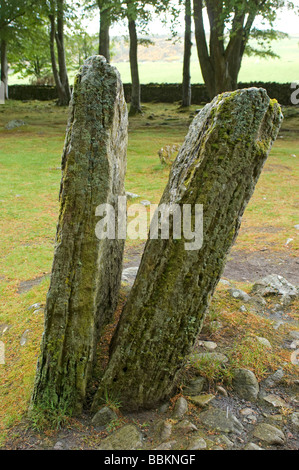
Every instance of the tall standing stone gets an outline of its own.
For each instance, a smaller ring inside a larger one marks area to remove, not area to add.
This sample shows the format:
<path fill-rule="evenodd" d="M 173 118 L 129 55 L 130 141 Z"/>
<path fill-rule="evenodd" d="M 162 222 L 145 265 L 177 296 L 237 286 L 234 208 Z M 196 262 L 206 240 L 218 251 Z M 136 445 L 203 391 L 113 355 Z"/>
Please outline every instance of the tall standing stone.
<path fill-rule="evenodd" d="M 121 81 L 117 70 L 109 65 L 102 56 L 94 56 L 87 59 L 75 79 L 74 89 L 70 107 L 70 113 L 62 159 L 62 177 L 60 193 L 60 209 L 50 287 L 47 297 L 45 312 L 45 326 L 32 401 L 32 408 L 43 411 L 53 409 L 65 413 L 80 412 L 85 396 L 87 383 L 93 363 L 96 340 L 103 326 L 110 321 L 117 302 L 121 278 L 124 240 L 97 239 L 95 229 L 99 219 L 96 215 L 96 209 L 99 205 L 108 203 L 115 207 L 116 213 L 118 196 L 125 196 L 124 183 L 126 167 L 127 127 L 127 110 Z"/>
<path fill-rule="evenodd" d="M 168 183 L 161 200 L 160 204 L 175 204 L 182 208 L 189 203 L 194 210 L 196 204 L 203 204 L 203 245 L 197 249 L 188 249 L 184 237 L 177 239 L 171 223 L 169 239 L 148 239 L 136 280 L 122 314 L 112 342 L 110 360 L 93 403 L 93 410 L 97 409 L 103 395 L 107 393 L 118 398 L 128 410 L 154 406 L 172 393 L 183 365 L 201 328 L 205 312 L 224 268 L 227 255 L 236 238 L 244 210 L 252 194 L 272 144 L 278 133 L 282 118 L 280 108 L 276 101 L 270 100 L 264 89 L 251 88 L 219 95 L 195 117 L 184 143 L 172 167 Z M 191 221 L 194 227 L 195 221 L 194 214 Z"/>

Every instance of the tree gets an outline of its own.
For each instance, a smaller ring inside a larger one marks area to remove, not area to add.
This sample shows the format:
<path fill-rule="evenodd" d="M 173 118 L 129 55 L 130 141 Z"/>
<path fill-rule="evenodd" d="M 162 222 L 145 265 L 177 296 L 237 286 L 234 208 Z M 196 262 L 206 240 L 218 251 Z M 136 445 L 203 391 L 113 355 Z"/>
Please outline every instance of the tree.
<path fill-rule="evenodd" d="M 69 83 L 66 62 L 64 38 L 65 10 L 67 7 L 64 0 L 50 0 L 48 3 L 48 15 L 50 23 L 50 50 L 52 69 L 58 95 L 58 105 L 63 106 L 68 105 L 71 97 L 71 93 Z M 56 58 L 56 49 L 57 51 L 57 55 L 58 61 Z"/>
<path fill-rule="evenodd" d="M 15 35 L 15 38 L 11 45 L 9 53 L 9 61 L 15 73 L 19 73 L 23 77 L 33 77 L 36 82 L 53 79 L 51 72 L 51 62 L 49 46 L 49 35 L 48 26 L 45 19 L 41 19 L 39 22 L 28 26 L 27 30 L 21 30 L 20 33 Z"/>
<path fill-rule="evenodd" d="M 98 35 L 90 35 L 79 25 L 77 25 L 75 30 L 73 33 L 66 35 L 65 39 L 66 47 L 66 57 L 68 69 L 69 68 L 73 70 L 78 70 L 78 69 L 88 57 L 97 54 L 98 44 Z"/>
<path fill-rule="evenodd" d="M 185 0 L 185 28 L 184 47 L 183 70 L 182 93 L 182 107 L 189 107 L 191 104 L 191 86 L 190 65 L 192 46 L 192 42 L 191 38 L 192 34 L 191 23 L 191 0 Z"/>
<path fill-rule="evenodd" d="M 138 42 L 136 26 L 136 22 L 138 14 L 138 7 L 137 2 L 133 1 L 126 1 L 127 9 L 126 13 L 128 21 L 129 37 L 130 38 L 129 45 L 129 51 L 130 67 L 132 84 L 131 95 L 131 99 L 129 115 L 134 115 L 142 112 L 141 107 L 141 95 L 139 74 L 138 63 Z"/>
<path fill-rule="evenodd" d="M 31 14 L 31 18 L 36 9 L 38 4 L 38 0 L 1 0 L 0 9 L 0 42 L 1 64 L 1 80 L 4 84 L 6 92 L 6 98 L 8 98 L 8 53 L 10 44 L 15 38 L 17 33 L 26 28 L 26 24 L 24 27 L 24 18 L 28 18 Z"/>
<path fill-rule="evenodd" d="M 138 25 L 143 33 L 146 32 L 147 25 L 152 17 L 153 10 L 156 13 L 160 13 L 168 8 L 169 0 L 159 1 L 161 0 L 142 1 L 126 0 L 126 9 L 124 13 L 128 21 L 129 37 L 129 51 L 130 67 L 132 83 L 130 108 L 129 115 L 134 115 L 142 112 L 141 107 L 141 94 L 138 63 L 138 45 L 140 42 L 148 44 L 148 41 L 140 40 L 138 39 L 137 30 Z M 152 12 L 151 10 L 147 7 L 152 7 Z"/>
<path fill-rule="evenodd" d="M 273 29 L 273 23 L 277 15 L 277 11 L 286 5 L 290 8 L 294 8 L 293 2 L 281 0 L 227 0 L 223 1 L 213 0 L 193 0 L 195 35 L 199 61 L 204 81 L 211 99 L 217 94 L 227 90 L 233 90 L 237 88 L 238 75 L 240 70 L 243 57 L 246 51 L 250 37 L 258 34 L 260 39 L 268 39 L 272 34 L 272 39 L 278 36 Z M 258 16 L 270 23 L 271 29 L 267 31 L 253 29 L 254 23 Z M 204 7 L 206 9 L 210 27 L 210 37 L 208 45 L 203 16 Z"/>

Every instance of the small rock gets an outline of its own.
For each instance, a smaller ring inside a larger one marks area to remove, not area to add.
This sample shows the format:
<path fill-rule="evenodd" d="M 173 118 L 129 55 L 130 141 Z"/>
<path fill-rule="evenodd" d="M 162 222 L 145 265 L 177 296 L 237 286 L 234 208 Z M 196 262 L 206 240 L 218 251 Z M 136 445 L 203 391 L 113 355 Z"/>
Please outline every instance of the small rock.
<path fill-rule="evenodd" d="M 272 346 L 268 339 L 267 339 L 263 337 L 258 337 L 257 335 L 256 339 L 257 337 L 258 342 L 264 346 L 268 349 L 272 349 Z"/>
<path fill-rule="evenodd" d="M 264 307 L 268 304 L 267 303 L 263 297 L 259 294 L 257 293 L 251 297 L 250 303 L 258 308 Z"/>
<path fill-rule="evenodd" d="M 172 449 L 175 444 L 176 446 L 177 441 L 173 440 L 174 441 L 171 441 L 163 443 L 154 449 L 155 450 L 168 450 Z"/>
<path fill-rule="evenodd" d="M 299 430 L 299 412 L 294 412 L 291 416 L 291 421 L 293 425 L 297 430 L 298 432 Z"/>
<path fill-rule="evenodd" d="M 207 382 L 205 377 L 197 377 L 193 379 L 189 382 L 189 384 L 185 387 L 184 392 L 184 394 L 187 396 L 195 396 L 200 394 L 204 388 Z"/>
<path fill-rule="evenodd" d="M 291 348 L 289 349 L 298 349 L 299 347 L 299 340 L 296 340 L 292 341 L 292 342 L 289 347 Z"/>
<path fill-rule="evenodd" d="M 227 436 L 223 435 L 218 435 L 220 436 L 216 436 L 214 440 L 215 440 L 215 443 L 221 446 L 223 446 L 223 445 L 228 448 L 234 447 L 232 446 L 234 445 L 233 443 Z"/>
<path fill-rule="evenodd" d="M 228 397 L 228 393 L 224 387 L 218 385 L 217 384 L 216 389 L 218 392 L 220 394 L 226 397 Z"/>
<path fill-rule="evenodd" d="M 126 195 L 128 199 L 134 199 L 139 198 L 142 197 L 137 194 L 130 192 L 129 193 L 127 190 Z"/>
<path fill-rule="evenodd" d="M 297 230 L 299 230 L 299 224 L 295 224 L 297 225 L 294 225 L 294 228 Z"/>
<path fill-rule="evenodd" d="M 10 325 L 3 323 L 5 324 L 1 324 L 0 327 L 0 336 L 1 336 L 7 332 L 11 327 Z"/>
<path fill-rule="evenodd" d="M 269 445 L 283 445 L 285 442 L 285 437 L 282 431 L 276 427 L 266 423 L 261 423 L 256 426 L 253 433 L 253 436 Z"/>
<path fill-rule="evenodd" d="M 252 292 L 256 293 L 256 292 L 263 296 L 272 295 L 278 295 L 283 297 L 281 298 L 291 299 L 295 299 L 298 295 L 298 289 L 284 278 L 282 276 L 275 274 L 271 274 L 260 280 L 255 283 L 252 288 Z"/>
<path fill-rule="evenodd" d="M 252 401 L 256 401 L 259 391 L 259 385 L 257 380 L 253 372 L 243 368 L 235 369 L 233 381 L 233 386 L 237 394 L 242 398 L 246 400 Z"/>
<path fill-rule="evenodd" d="M 144 206 L 150 206 L 151 204 L 151 202 L 147 200 L 143 200 L 139 202 L 141 203 L 139 204 L 142 204 Z"/>
<path fill-rule="evenodd" d="M 256 413 L 255 412 L 255 411 L 250 408 L 245 408 L 241 410 L 240 409 L 240 413 L 241 415 L 246 417 L 251 415 Z"/>
<path fill-rule="evenodd" d="M 217 430 L 221 432 L 228 433 L 232 433 L 239 434 L 244 430 L 243 426 L 237 418 L 229 411 L 224 411 L 218 408 L 215 408 L 204 411 L 199 414 L 199 418 L 203 425 L 212 430 Z"/>
<path fill-rule="evenodd" d="M 25 330 L 21 337 L 20 341 L 20 345 L 23 346 L 27 343 L 28 337 L 30 330 L 28 329 L 26 330 Z"/>
<path fill-rule="evenodd" d="M 198 430 L 196 426 L 188 420 L 185 419 L 177 424 L 175 428 L 182 431 L 187 434 L 188 433 L 193 432 Z"/>
<path fill-rule="evenodd" d="M 177 419 L 181 418 L 185 415 L 188 410 L 188 404 L 185 398 L 181 397 L 179 397 L 176 402 L 174 408 L 172 415 L 173 418 Z"/>
<path fill-rule="evenodd" d="M 189 450 L 202 450 L 207 448 L 207 446 L 206 442 L 203 438 L 199 437 L 197 437 L 190 443 L 188 448 L 186 449 Z"/>
<path fill-rule="evenodd" d="M 210 394 L 204 394 L 206 395 L 201 395 L 190 397 L 190 401 L 194 404 L 200 407 L 204 407 L 208 405 L 215 397 L 214 395 Z"/>
<path fill-rule="evenodd" d="M 242 305 L 239 310 L 244 313 L 246 312 L 246 307 L 243 305 Z"/>
<path fill-rule="evenodd" d="M 271 388 L 277 385 L 281 380 L 284 376 L 284 372 L 282 368 L 281 368 L 271 375 L 266 379 L 263 382 L 263 386 L 265 386 L 267 388 Z"/>
<path fill-rule="evenodd" d="M 106 425 L 110 423 L 112 421 L 118 418 L 117 414 L 112 410 L 108 407 L 106 406 L 102 408 L 93 416 L 93 417 L 91 422 L 93 426 L 97 427 L 101 427 Z"/>
<path fill-rule="evenodd" d="M 263 400 L 275 407 L 282 408 L 289 408 L 289 406 L 283 399 L 278 396 L 273 394 L 270 394 L 263 397 Z"/>
<path fill-rule="evenodd" d="M 203 341 L 201 342 L 203 346 L 203 347 L 209 351 L 212 351 L 217 348 L 217 344 L 215 342 L 209 341 Z"/>
<path fill-rule="evenodd" d="M 252 444 L 251 442 L 247 444 L 244 448 L 244 450 L 265 450 L 263 449 L 257 445 L 253 443 Z"/>
<path fill-rule="evenodd" d="M 297 330 L 292 330 L 291 332 L 290 330 L 289 336 L 294 339 L 297 340 L 299 340 L 299 331 Z"/>
<path fill-rule="evenodd" d="M 36 310 L 40 309 L 41 305 L 40 303 L 36 303 L 32 305 L 27 309 L 29 310 L 33 309 Z"/>
<path fill-rule="evenodd" d="M 283 421 L 283 418 L 281 414 L 277 414 L 275 415 L 269 415 L 268 419 L 276 421 Z"/>
<path fill-rule="evenodd" d="M 170 403 L 168 402 L 163 404 L 162 404 L 159 409 L 159 413 L 166 413 L 168 410 L 170 406 Z"/>
<path fill-rule="evenodd" d="M 158 435 L 158 439 L 162 441 L 162 442 L 168 440 L 170 437 L 172 433 L 172 426 L 171 422 L 161 420 L 160 422 L 159 420 L 155 427 L 155 431 L 156 431 Z"/>
<path fill-rule="evenodd" d="M 241 300 L 245 302 L 249 302 L 251 298 L 247 293 L 239 289 L 233 288 L 231 290 L 230 288 L 228 292 L 232 295 L 231 296 L 239 300 Z"/>
<path fill-rule="evenodd" d="M 138 428 L 132 424 L 128 424 L 117 430 L 110 435 L 102 441 L 100 446 L 98 450 L 135 450 L 143 446 L 142 440 L 142 436 Z"/>
<path fill-rule="evenodd" d="M 64 446 L 62 442 L 61 441 L 57 441 L 53 448 L 55 450 L 64 450 Z"/>
<path fill-rule="evenodd" d="M 19 127 L 27 125 L 26 124 L 24 121 L 16 119 L 10 121 L 5 125 L 5 129 L 8 130 L 12 130 Z"/>

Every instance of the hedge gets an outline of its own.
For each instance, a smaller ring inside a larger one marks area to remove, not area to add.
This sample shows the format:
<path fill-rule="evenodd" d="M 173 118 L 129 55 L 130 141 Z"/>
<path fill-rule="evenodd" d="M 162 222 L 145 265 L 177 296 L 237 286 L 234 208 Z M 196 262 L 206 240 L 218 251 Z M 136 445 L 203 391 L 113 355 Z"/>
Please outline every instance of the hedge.
<path fill-rule="evenodd" d="M 162 84 L 151 83 L 141 85 L 141 94 L 143 103 L 152 102 L 160 102 L 171 103 L 180 101 L 182 93 L 182 84 L 170 84 L 166 83 Z M 33 100 L 39 100 L 41 101 L 57 99 L 56 87 L 44 85 L 43 86 L 27 85 L 13 85 L 9 87 L 9 95 L 10 99 L 26 101 Z M 282 84 L 274 82 L 252 82 L 250 83 L 239 83 L 239 88 L 257 87 L 261 87 L 267 90 L 268 95 L 272 98 L 276 98 L 281 105 L 292 105 L 290 99 L 292 91 L 290 82 Z M 205 85 L 201 84 L 192 84 L 192 103 L 200 105 L 210 102 Z M 131 88 L 131 84 L 124 84 L 125 95 L 127 102 L 130 102 Z"/>

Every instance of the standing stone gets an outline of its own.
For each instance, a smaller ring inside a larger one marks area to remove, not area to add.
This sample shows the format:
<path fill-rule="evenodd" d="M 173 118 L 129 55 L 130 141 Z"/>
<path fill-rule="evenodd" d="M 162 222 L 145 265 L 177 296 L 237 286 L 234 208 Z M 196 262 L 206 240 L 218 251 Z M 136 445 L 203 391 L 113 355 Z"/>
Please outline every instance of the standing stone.
<path fill-rule="evenodd" d="M 167 185 L 160 203 L 169 208 L 169 237 L 164 235 L 162 230 L 167 224 L 167 217 L 160 217 L 160 237 L 148 239 L 137 276 L 122 314 L 111 345 L 111 357 L 93 404 L 95 412 L 106 391 L 119 397 L 128 410 L 154 406 L 173 392 L 186 359 L 202 326 L 205 313 L 224 268 L 227 256 L 237 236 L 243 213 L 252 194 L 272 144 L 277 136 L 282 117 L 280 108 L 276 101 L 270 100 L 264 89 L 251 88 L 224 93 L 205 106 L 195 118 L 183 145 L 172 167 Z M 192 211 L 191 230 L 186 230 L 183 237 L 178 238 L 178 226 L 187 229 L 179 215 L 185 213 L 188 204 Z M 200 209 L 203 205 L 203 225 L 201 234 Z M 192 241 L 192 230 L 196 233 Z"/>
<path fill-rule="evenodd" d="M 95 229 L 99 219 L 96 215 L 96 209 L 99 205 L 109 203 L 117 210 L 118 196 L 125 196 L 124 181 L 126 165 L 127 129 L 127 110 L 121 81 L 117 70 L 109 65 L 102 56 L 94 56 L 87 59 L 75 79 L 74 90 L 70 106 L 70 113 L 62 159 L 62 177 L 60 193 L 60 209 L 50 287 L 47 297 L 45 311 L 45 326 L 32 401 L 32 408 L 62 410 L 67 413 L 80 412 L 86 391 L 86 387 L 94 357 L 96 340 L 103 326 L 110 321 L 118 299 L 118 294 L 121 278 L 124 240 L 97 239 Z"/>

